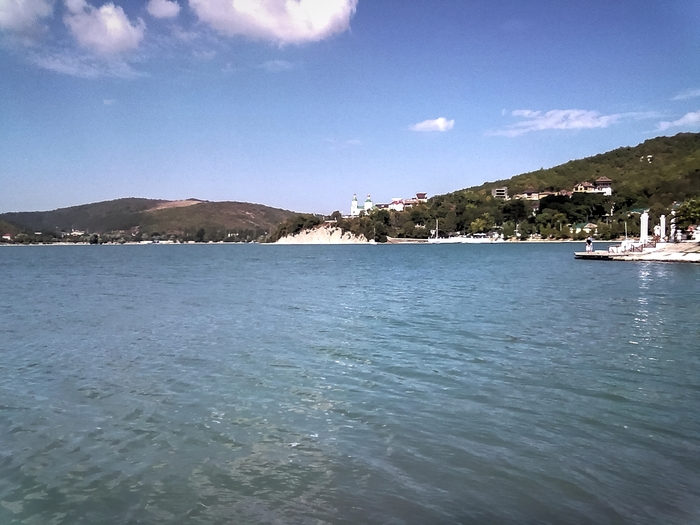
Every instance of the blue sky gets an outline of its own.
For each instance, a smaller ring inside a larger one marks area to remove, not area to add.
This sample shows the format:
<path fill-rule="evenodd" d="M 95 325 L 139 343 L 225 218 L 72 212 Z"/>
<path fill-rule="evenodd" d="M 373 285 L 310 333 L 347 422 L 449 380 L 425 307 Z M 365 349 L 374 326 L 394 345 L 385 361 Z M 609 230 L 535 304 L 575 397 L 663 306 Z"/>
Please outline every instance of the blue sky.
<path fill-rule="evenodd" d="M 0 0 L 0 212 L 50 209 L 129 196 L 168 199 L 238 200 L 307 212 L 348 211 L 353 192 L 381 203 L 423 191 L 436 195 L 641 142 L 655 136 L 700 130 L 700 2 L 693 0 L 586 0 L 570 2 L 511 0 L 149 0 L 115 0 Z"/>

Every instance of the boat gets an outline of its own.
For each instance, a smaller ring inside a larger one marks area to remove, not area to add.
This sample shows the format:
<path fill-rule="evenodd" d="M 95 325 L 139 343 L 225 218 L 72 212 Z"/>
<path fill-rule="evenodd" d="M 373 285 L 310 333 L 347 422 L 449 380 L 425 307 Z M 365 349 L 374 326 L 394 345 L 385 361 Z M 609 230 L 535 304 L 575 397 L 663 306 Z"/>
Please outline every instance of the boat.
<path fill-rule="evenodd" d="M 439 232 L 438 225 L 438 221 L 436 218 L 436 227 L 434 231 L 428 239 L 428 243 L 439 244 L 488 244 L 496 242 L 503 242 L 503 237 L 495 234 L 492 236 L 484 233 L 480 233 L 468 235 L 459 235 L 442 238 L 438 237 Z"/>
<path fill-rule="evenodd" d="M 439 238 L 439 226 L 438 219 L 436 219 L 436 224 L 435 231 L 431 232 L 431 236 L 428 238 L 428 242 L 432 244 L 456 244 L 460 242 L 457 236 L 453 237 Z"/>

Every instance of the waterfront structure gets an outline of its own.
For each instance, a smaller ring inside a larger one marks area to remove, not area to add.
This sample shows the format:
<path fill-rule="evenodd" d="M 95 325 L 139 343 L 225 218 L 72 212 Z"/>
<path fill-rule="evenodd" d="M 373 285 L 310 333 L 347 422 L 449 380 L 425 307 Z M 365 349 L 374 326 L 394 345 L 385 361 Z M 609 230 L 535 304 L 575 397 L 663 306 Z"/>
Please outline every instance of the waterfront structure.
<path fill-rule="evenodd" d="M 640 220 L 640 244 L 645 245 L 649 240 L 649 216 L 648 211 L 644 211 L 641 215 Z"/>

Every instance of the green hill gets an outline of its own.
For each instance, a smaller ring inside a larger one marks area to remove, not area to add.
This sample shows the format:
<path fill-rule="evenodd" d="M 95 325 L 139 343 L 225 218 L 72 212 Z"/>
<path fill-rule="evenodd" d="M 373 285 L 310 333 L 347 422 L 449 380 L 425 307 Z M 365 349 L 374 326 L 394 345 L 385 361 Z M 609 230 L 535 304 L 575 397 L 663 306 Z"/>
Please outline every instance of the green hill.
<path fill-rule="evenodd" d="M 0 219 L 21 229 L 34 232 L 40 231 L 49 233 L 76 230 L 81 230 L 99 233 L 118 230 L 126 230 L 138 225 L 143 212 L 154 208 L 167 201 L 135 198 L 120 199 L 58 209 L 50 211 L 20 212 L 15 212 L 0 214 Z"/>
<path fill-rule="evenodd" d="M 257 204 L 237 202 L 210 202 L 191 199 L 186 201 L 173 201 L 133 198 L 125 198 L 47 211 L 29 212 L 17 212 L 0 214 L 0 224 L 6 224 L 13 228 L 13 234 L 20 230 L 32 235 L 36 232 L 43 232 L 44 237 L 58 237 L 78 230 L 108 238 L 129 238 L 137 236 L 141 238 L 160 237 L 195 238 L 200 231 L 200 240 L 221 240 L 225 238 L 248 240 L 267 234 L 286 218 L 293 216 L 293 212 Z"/>
<path fill-rule="evenodd" d="M 613 190 L 619 201 L 632 199 L 637 206 L 650 206 L 658 203 L 668 207 L 673 202 L 700 195 L 700 133 L 683 133 L 670 137 L 659 137 L 648 140 L 634 147 L 622 147 L 609 152 L 578 160 L 574 160 L 555 167 L 518 175 L 506 180 L 490 182 L 468 189 L 475 192 L 506 186 L 511 196 L 529 189 L 548 191 L 571 190 L 576 183 L 587 181 L 591 182 L 600 177 L 607 177 L 613 181 Z"/>

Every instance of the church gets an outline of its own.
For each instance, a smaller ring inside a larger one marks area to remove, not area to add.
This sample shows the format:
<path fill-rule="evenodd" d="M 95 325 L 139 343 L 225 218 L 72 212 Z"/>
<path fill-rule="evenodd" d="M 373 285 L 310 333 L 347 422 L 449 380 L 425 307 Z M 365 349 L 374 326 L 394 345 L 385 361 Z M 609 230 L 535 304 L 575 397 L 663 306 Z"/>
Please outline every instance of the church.
<path fill-rule="evenodd" d="M 369 214 L 375 207 L 371 199 L 370 194 L 368 194 L 363 206 L 364 207 L 359 207 L 358 200 L 355 193 L 352 200 L 350 212 L 350 217 L 358 217 L 364 210 L 365 214 Z"/>

